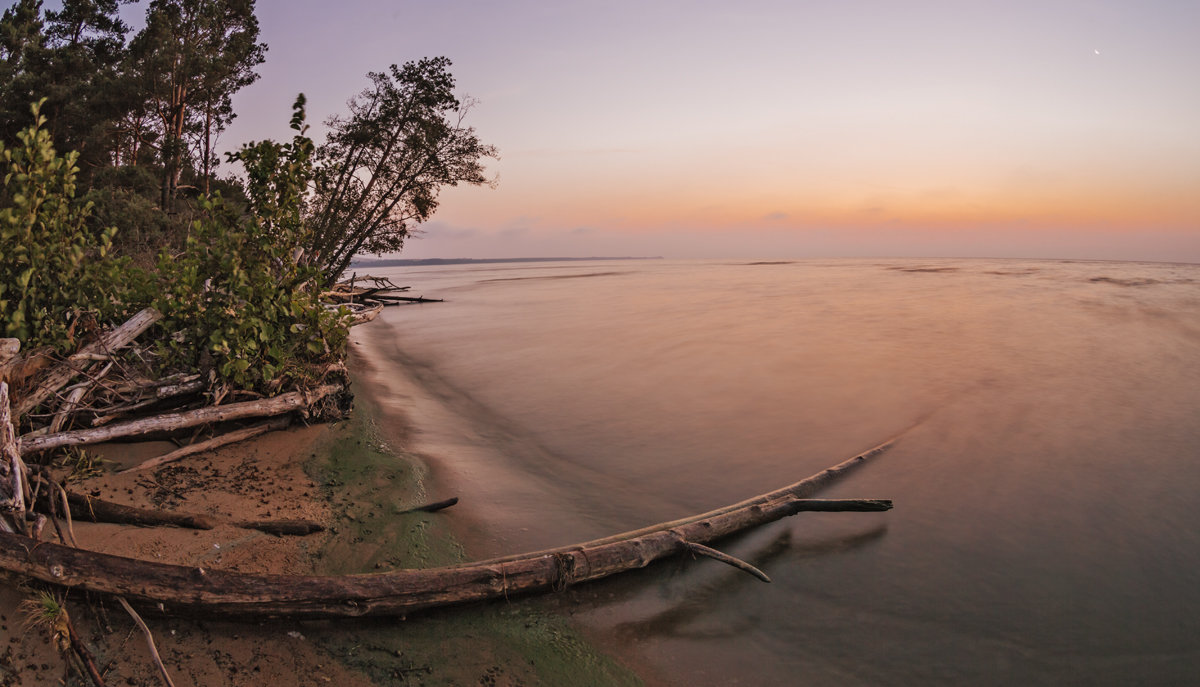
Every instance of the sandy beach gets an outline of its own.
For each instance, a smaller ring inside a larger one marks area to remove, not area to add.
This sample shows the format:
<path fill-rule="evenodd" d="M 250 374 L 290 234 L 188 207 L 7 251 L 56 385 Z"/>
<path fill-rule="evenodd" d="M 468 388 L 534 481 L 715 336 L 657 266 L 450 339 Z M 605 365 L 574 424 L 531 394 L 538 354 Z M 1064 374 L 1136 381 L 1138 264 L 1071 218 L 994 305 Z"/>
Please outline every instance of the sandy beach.
<path fill-rule="evenodd" d="M 102 446 L 91 453 L 103 459 L 102 474 L 71 484 L 72 489 L 129 505 L 208 515 L 226 523 L 243 519 L 309 519 L 325 525 L 326 531 L 303 537 L 280 537 L 223 523 L 210 530 L 135 527 L 75 522 L 76 537 L 85 548 L 146 560 L 250 572 L 297 574 L 336 574 L 452 564 L 480 554 L 468 541 L 487 541 L 483 521 L 457 513 L 452 529 L 444 515 L 398 511 L 447 495 L 453 484 L 450 467 L 430 464 L 408 449 L 414 428 L 400 380 L 375 379 L 366 333 L 360 327 L 352 360 L 356 407 L 349 421 L 278 432 L 150 470 L 119 476 L 115 472 L 175 447 L 167 442 Z M 641 684 L 634 674 L 591 646 L 557 614 L 531 604 L 494 603 L 425 614 L 398 622 L 393 619 L 259 623 L 200 620 L 144 614 L 176 685 L 448 685 Z M 70 593 L 64 603 L 80 633 L 89 644 L 109 684 L 159 684 L 141 634 L 117 604 Z M 59 684 L 67 670 L 46 629 L 29 626 L 18 605 L 34 592 L 9 585 L 0 594 L 0 686 Z M 75 673 L 67 684 L 87 684 Z"/>

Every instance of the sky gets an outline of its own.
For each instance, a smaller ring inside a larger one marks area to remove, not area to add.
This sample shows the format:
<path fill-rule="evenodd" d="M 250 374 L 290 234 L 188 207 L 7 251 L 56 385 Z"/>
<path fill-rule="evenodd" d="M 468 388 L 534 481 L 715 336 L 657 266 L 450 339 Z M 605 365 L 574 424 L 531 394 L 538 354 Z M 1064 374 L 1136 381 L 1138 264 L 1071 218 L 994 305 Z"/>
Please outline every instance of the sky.
<path fill-rule="evenodd" d="M 268 51 L 260 80 L 234 97 L 238 117 L 220 141 L 226 149 L 261 138 L 286 139 L 291 102 L 305 92 L 316 139 L 327 116 L 345 111 L 345 100 L 367 85 L 366 73 L 427 56 L 449 56 L 460 94 L 478 100 L 466 121 L 502 155 L 488 166 L 496 186 L 447 189 L 438 212 L 406 246 L 402 258 L 661 255 L 672 258 L 763 257 L 1029 257 L 1200 262 L 1200 3 L 1193 0 L 790 0 L 628 0 L 580 1 L 258 0 L 257 10 Z"/>

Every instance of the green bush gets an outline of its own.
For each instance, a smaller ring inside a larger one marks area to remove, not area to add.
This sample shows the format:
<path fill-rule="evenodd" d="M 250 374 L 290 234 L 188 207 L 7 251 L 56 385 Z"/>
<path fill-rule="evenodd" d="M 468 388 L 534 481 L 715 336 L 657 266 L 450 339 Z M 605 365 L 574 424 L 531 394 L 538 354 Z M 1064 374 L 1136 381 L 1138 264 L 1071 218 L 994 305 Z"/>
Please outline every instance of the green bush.
<path fill-rule="evenodd" d="M 305 185 L 311 175 L 311 142 L 303 133 L 303 100 L 299 100 L 292 124 L 298 133 L 289 145 L 266 141 L 245 146 L 235 157 L 246 169 L 250 212 L 244 215 L 227 206 L 218 196 L 202 205 L 202 218 L 194 223 L 182 254 L 161 253 L 158 268 L 161 292 L 154 304 L 164 315 L 163 325 L 169 335 L 160 346 L 168 360 L 203 369 L 207 357 L 221 378 L 239 387 L 274 392 L 289 380 L 300 381 L 313 376 L 323 364 L 343 358 L 348 330 L 342 312 L 326 310 L 318 300 L 322 274 L 302 264 L 297 246 L 304 230 L 300 210 Z"/>
<path fill-rule="evenodd" d="M 3 187 L 0 191 L 0 335 L 20 339 L 26 347 L 48 345 L 63 353 L 76 349 L 82 325 L 90 319 L 104 323 L 130 309 L 129 298 L 138 275 L 124 262 L 107 256 L 116 228 L 92 229 L 86 224 L 92 205 L 75 200 L 77 154 L 57 155 L 38 104 L 33 105 L 34 124 L 18 134 L 19 145 L 6 149 L 0 142 L 0 163 L 4 170 Z"/>
<path fill-rule="evenodd" d="M 158 208 L 158 188 L 152 188 L 149 193 L 130 185 L 109 182 L 118 168 L 106 168 L 93 179 L 93 186 L 83 198 L 94 206 L 88 223 L 93 229 L 120 224 L 120 233 L 113 239 L 112 254 L 130 257 L 138 264 L 148 268 L 153 266 L 158 253 L 164 245 L 180 249 L 187 232 L 187 223 L 176 221 Z M 120 168 L 123 177 L 145 176 L 154 181 L 151 170 L 139 168 Z"/>

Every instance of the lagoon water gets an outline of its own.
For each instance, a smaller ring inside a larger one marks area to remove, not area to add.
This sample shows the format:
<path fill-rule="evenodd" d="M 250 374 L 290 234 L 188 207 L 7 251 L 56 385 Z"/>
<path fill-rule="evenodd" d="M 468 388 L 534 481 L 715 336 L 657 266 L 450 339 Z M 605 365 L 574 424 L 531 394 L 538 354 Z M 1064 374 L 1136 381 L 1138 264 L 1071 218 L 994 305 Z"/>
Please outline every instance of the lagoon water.
<path fill-rule="evenodd" d="M 574 543 L 714 508 L 786 485 L 900 434 L 898 445 L 821 496 L 893 499 L 888 513 L 802 514 L 717 545 L 763 568 L 775 581 L 770 586 L 713 561 L 681 559 L 541 601 L 574 615 L 591 637 L 632 661 L 650 682 L 676 685 L 1187 684 L 1200 680 L 1200 265 L 942 259 L 937 260 L 631 261 L 467 265 L 374 270 L 446 303 L 396 308 L 354 334 L 413 443 L 463 503 L 450 512 L 475 558 Z"/>

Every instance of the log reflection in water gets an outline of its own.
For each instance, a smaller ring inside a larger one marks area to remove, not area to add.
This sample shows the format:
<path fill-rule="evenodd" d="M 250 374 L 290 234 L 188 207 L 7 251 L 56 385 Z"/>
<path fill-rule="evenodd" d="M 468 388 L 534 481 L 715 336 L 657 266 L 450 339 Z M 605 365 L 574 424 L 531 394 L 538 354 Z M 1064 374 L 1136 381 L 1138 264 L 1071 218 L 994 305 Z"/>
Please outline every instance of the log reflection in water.
<path fill-rule="evenodd" d="M 736 636 L 754 627 L 757 621 L 752 617 L 741 616 L 738 622 L 724 625 L 719 628 L 689 629 L 689 625 L 711 614 L 722 601 L 735 594 L 751 581 L 745 574 L 732 570 L 722 572 L 718 578 L 702 585 L 690 585 L 686 596 L 678 603 L 645 619 L 620 623 L 613 628 L 616 635 L 626 641 L 650 637 L 668 637 L 698 639 L 711 639 Z M 887 532 L 887 525 L 880 525 L 864 532 L 797 544 L 793 544 L 791 528 L 783 531 L 746 560 L 757 567 L 763 568 L 778 560 L 814 558 L 852 551 L 879 541 Z"/>

